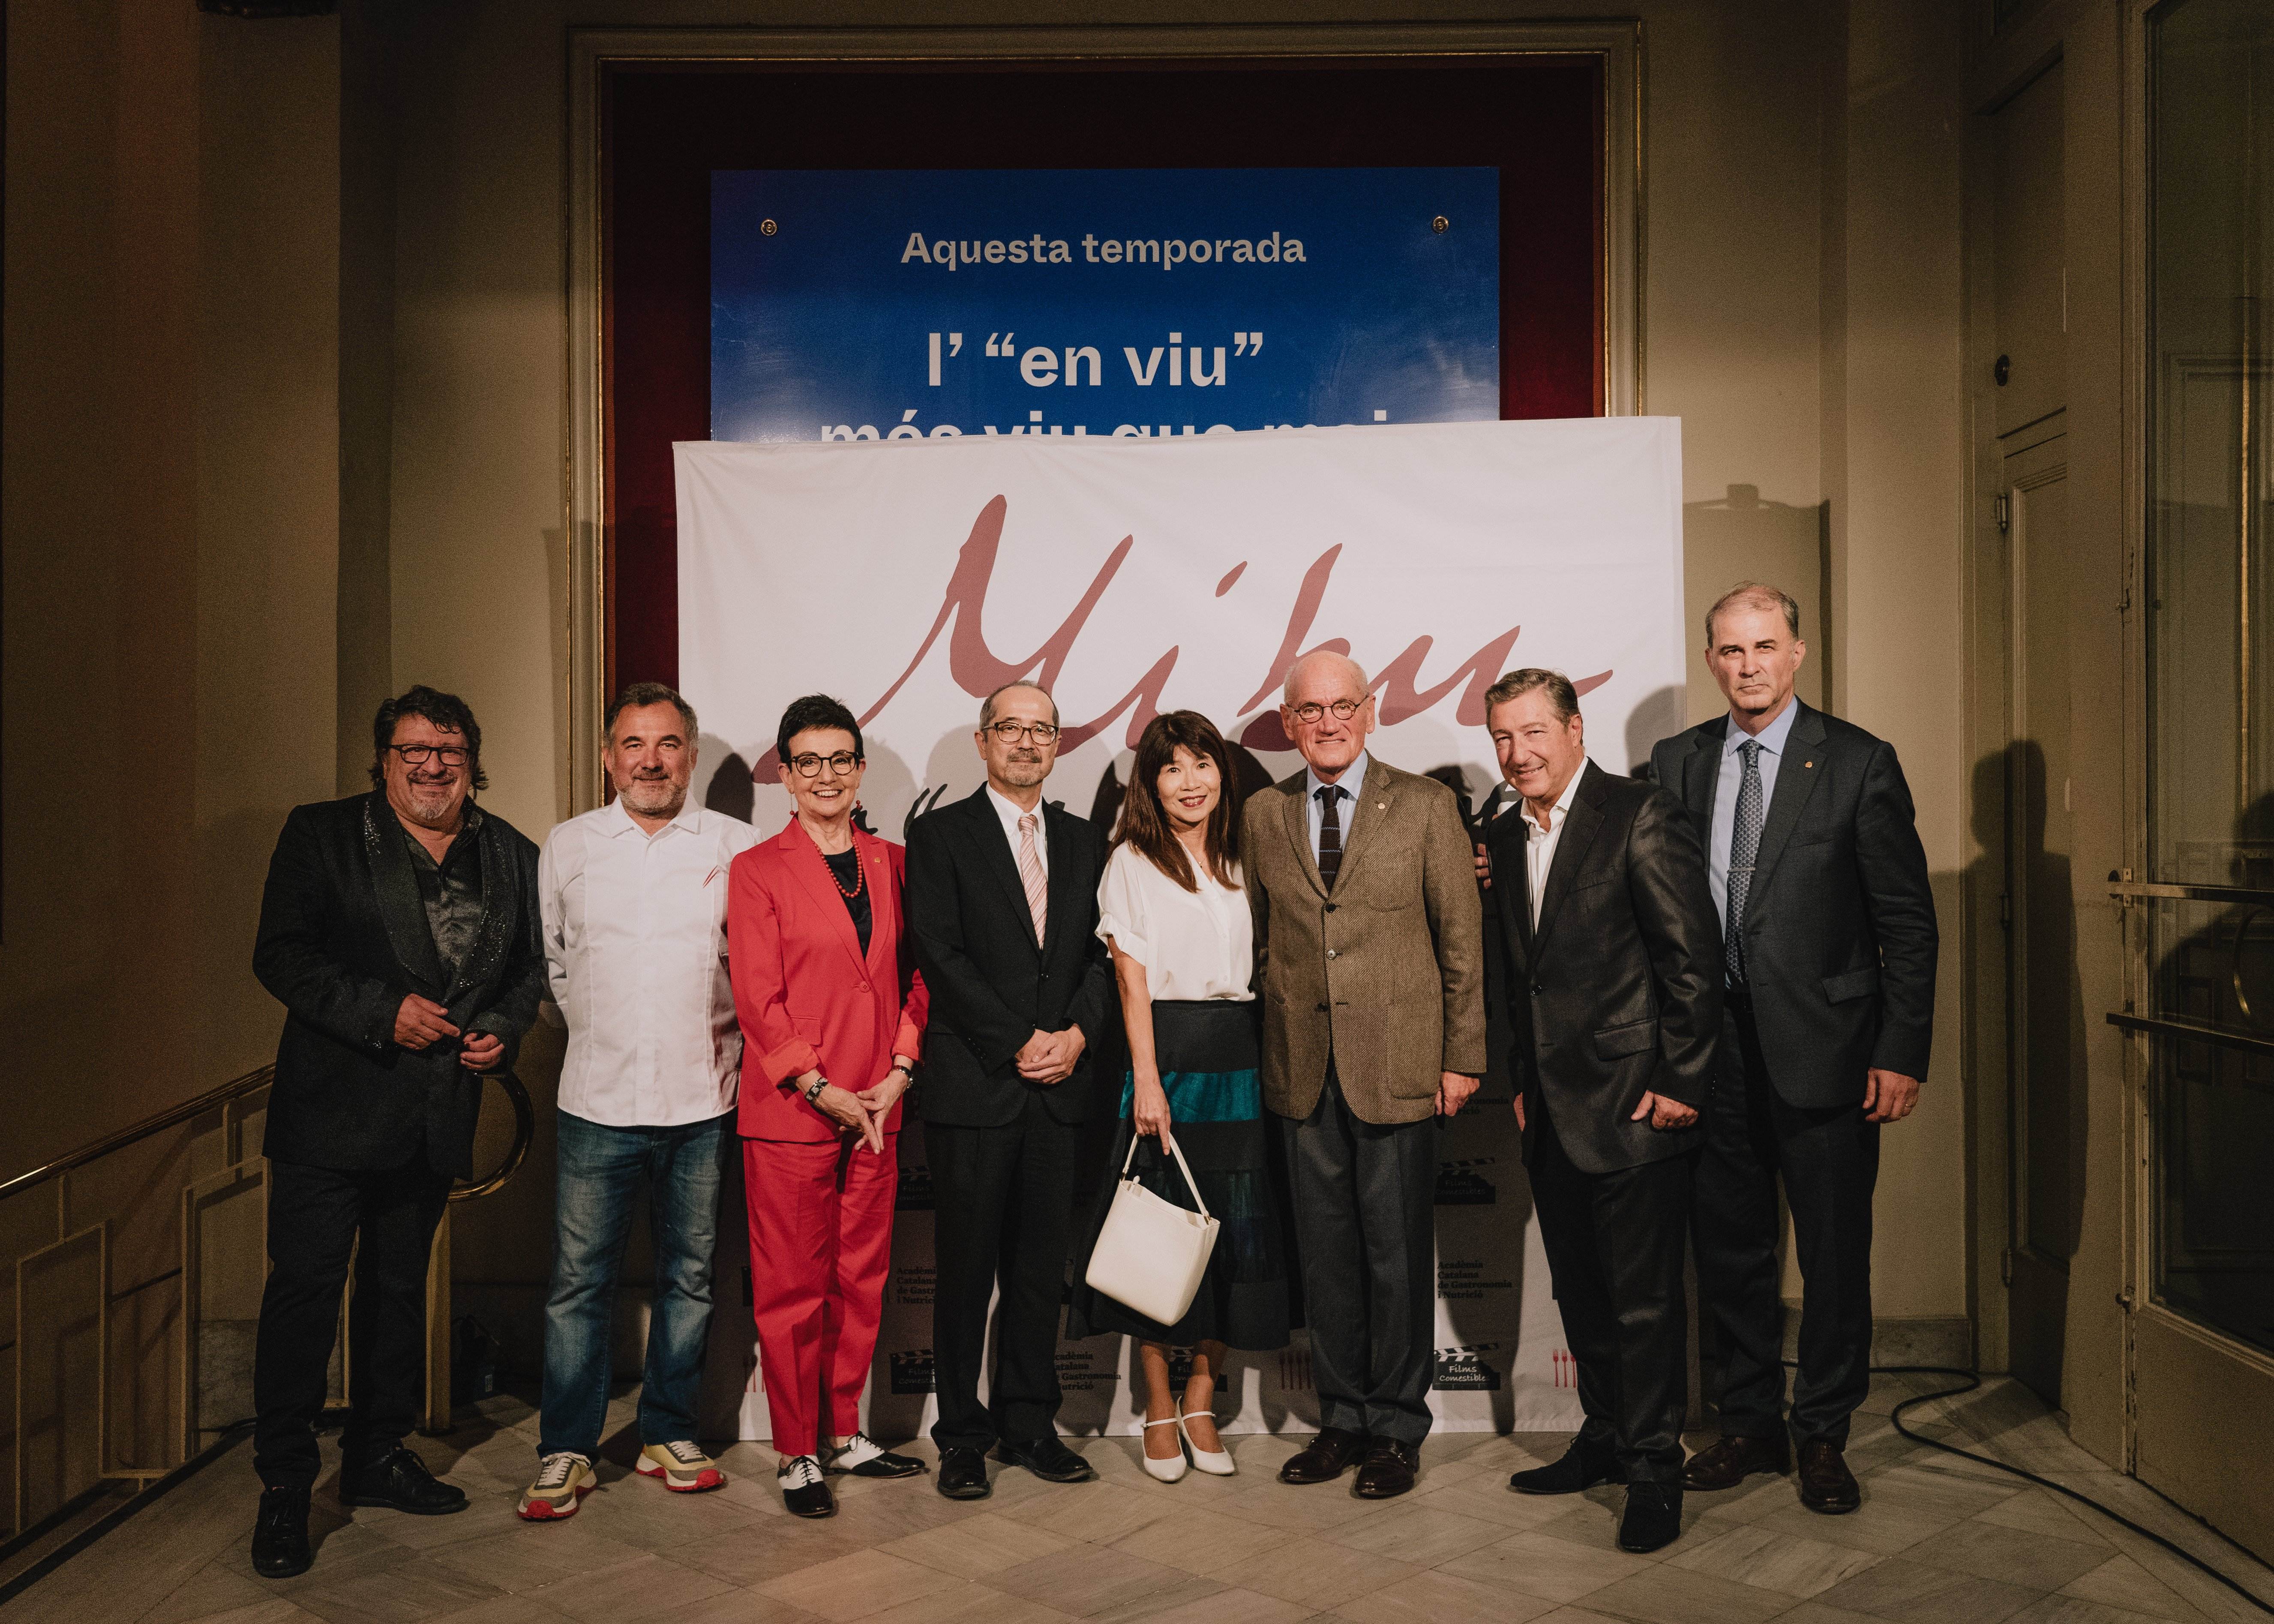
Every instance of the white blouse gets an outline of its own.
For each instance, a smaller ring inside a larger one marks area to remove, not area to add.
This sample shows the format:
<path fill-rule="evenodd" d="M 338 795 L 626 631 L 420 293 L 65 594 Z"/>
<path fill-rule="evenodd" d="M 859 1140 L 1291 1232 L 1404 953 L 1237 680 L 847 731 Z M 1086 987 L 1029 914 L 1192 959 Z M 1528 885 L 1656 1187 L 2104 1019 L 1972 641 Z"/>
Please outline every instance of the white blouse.
<path fill-rule="evenodd" d="M 1100 882 L 1098 933 L 1146 968 L 1148 993 L 1154 1000 L 1253 1000 L 1253 921 L 1244 888 L 1222 886 L 1204 872 L 1197 876 L 1198 892 L 1186 891 L 1130 845 L 1114 850 Z"/>

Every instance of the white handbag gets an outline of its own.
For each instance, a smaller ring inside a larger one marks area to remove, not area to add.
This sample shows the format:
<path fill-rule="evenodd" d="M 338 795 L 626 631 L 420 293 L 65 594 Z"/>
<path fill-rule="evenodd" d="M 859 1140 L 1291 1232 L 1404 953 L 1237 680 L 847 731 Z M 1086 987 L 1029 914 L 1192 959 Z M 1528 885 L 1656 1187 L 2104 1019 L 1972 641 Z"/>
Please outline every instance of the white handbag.
<path fill-rule="evenodd" d="M 1174 1138 L 1163 1135 L 1200 1211 L 1189 1211 L 1156 1195 L 1129 1174 L 1140 1136 L 1133 1133 L 1120 1179 L 1084 1275 L 1087 1285 L 1164 1327 L 1175 1326 L 1188 1311 L 1202 1281 L 1221 1225 L 1210 1214 Z"/>

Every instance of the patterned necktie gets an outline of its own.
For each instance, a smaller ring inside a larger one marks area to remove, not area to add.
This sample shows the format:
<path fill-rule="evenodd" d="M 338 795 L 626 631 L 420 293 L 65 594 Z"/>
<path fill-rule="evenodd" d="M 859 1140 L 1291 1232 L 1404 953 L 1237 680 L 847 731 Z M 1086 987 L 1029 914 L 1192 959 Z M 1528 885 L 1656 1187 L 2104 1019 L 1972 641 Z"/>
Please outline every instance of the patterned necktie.
<path fill-rule="evenodd" d="M 1342 829 L 1339 813 L 1340 790 L 1336 786 L 1323 786 L 1315 792 L 1322 806 L 1322 818 L 1319 841 L 1317 864 L 1324 888 L 1330 893 L 1335 885 L 1343 855 Z"/>
<path fill-rule="evenodd" d="M 1038 947 L 1044 942 L 1047 914 L 1047 884 L 1037 845 L 1037 816 L 1028 812 L 1019 818 L 1020 842 L 1018 867 L 1030 911 Z"/>
<path fill-rule="evenodd" d="M 1738 747 L 1743 766 L 1734 819 L 1726 891 L 1725 922 L 1725 959 L 1729 982 L 1742 985 L 1746 980 L 1743 946 L 1743 926 L 1764 823 L 1763 786 L 1758 763 L 1762 747 L 1757 741 L 1746 741 Z"/>

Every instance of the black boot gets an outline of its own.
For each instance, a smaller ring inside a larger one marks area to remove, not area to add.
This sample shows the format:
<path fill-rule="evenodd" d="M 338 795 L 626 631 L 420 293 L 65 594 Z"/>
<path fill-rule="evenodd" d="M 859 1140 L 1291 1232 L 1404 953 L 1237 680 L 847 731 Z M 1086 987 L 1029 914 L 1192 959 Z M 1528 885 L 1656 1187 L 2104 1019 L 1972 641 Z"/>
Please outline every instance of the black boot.
<path fill-rule="evenodd" d="M 313 1562 L 308 1531 L 311 1489 L 304 1485 L 280 1485 L 265 1487 L 259 1504 L 251 1548 L 252 1569 L 260 1576 L 277 1580 L 305 1573 Z"/>
<path fill-rule="evenodd" d="M 414 1515 L 445 1515 L 464 1510 L 469 1502 L 463 1490 L 434 1477 L 416 1453 L 398 1442 L 387 1453 L 363 1462 L 343 1464 L 339 1492 L 343 1504 L 383 1507 Z"/>

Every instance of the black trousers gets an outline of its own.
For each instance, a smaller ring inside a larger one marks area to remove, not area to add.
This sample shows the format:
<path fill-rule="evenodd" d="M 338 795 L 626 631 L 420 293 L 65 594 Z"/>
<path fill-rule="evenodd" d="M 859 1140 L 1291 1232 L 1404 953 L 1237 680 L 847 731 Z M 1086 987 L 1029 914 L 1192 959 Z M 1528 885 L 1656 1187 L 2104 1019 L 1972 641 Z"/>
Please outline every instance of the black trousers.
<path fill-rule="evenodd" d="M 340 1442 L 343 1462 L 358 1462 L 384 1455 L 410 1432 L 419 1410 L 425 1370 L 425 1286 L 431 1248 L 452 1181 L 429 1167 L 423 1154 L 402 1168 L 380 1171 L 339 1171 L 288 1161 L 271 1161 L 267 1251 L 271 1265 L 262 1299 L 254 1354 L 255 1469 L 265 1485 L 314 1485 L 321 1466 L 314 1428 L 323 1409 L 342 1294 L 352 1262 L 356 1285 L 349 1316 L 349 1417 Z"/>
<path fill-rule="evenodd" d="M 1879 1153 L 1879 1124 L 1865 1120 L 1862 1104 L 1818 1109 L 1793 1107 L 1776 1094 L 1748 1003 L 1734 992 L 1726 1005 L 1713 1101 L 1697 1175 L 1694 1217 L 1699 1292 L 1721 1358 L 1720 1418 L 1724 1435 L 1772 1438 L 1785 1425 L 1777 1184 L 1781 1177 L 1793 1219 L 1803 1297 L 1789 1425 L 1795 1440 L 1846 1445 L 1851 1415 L 1868 1391 L 1872 1323 L 1870 1277 L 1873 1200 Z"/>
<path fill-rule="evenodd" d="M 938 1447 L 987 1448 L 999 1440 L 1020 1444 L 1054 1435 L 1061 1395 L 1055 1367 L 1072 1214 L 1078 1126 L 1058 1123 L 1031 1095 L 1016 1122 L 999 1127 L 972 1127 L 925 1124 L 924 1137 L 935 1193 L 934 1354 L 938 1412 L 931 1434 Z M 990 1297 L 999 1286 L 1000 1307 L 996 1333 L 996 1365 L 986 1405 L 979 1398 Z"/>
<path fill-rule="evenodd" d="M 1282 1119 L 1313 1367 L 1324 1425 L 1419 1445 L 1431 1429 L 1427 1397 L 1434 1372 L 1435 1277 L 1434 1205 L 1438 1147 L 1432 1118 L 1400 1124 L 1367 1124 L 1351 1112 L 1330 1058 L 1321 1097 L 1308 1119 Z"/>
<path fill-rule="evenodd" d="M 1569 1161 L 1551 1121 L 1543 1120 L 1536 1135 L 1528 1172 L 1569 1350 L 1576 1360 L 1585 1442 L 1616 1455 L 1631 1481 L 1680 1482 L 1684 1457 L 1680 1436 L 1688 1396 L 1688 1321 L 1683 1274 L 1691 1179 L 1690 1155 L 1686 1153 L 1606 1174 L 1584 1173 Z"/>

